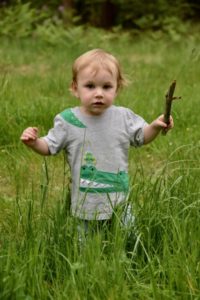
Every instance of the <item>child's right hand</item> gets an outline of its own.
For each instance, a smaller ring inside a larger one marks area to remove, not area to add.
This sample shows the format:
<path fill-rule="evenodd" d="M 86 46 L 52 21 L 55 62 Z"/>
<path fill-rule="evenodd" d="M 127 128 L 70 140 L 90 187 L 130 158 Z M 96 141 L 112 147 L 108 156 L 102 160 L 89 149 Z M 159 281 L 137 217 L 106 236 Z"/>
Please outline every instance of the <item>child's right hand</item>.
<path fill-rule="evenodd" d="M 36 141 L 38 138 L 38 128 L 36 127 L 29 127 L 25 129 L 22 134 L 20 138 L 22 142 L 26 145 L 30 147 L 33 147 L 35 145 Z"/>

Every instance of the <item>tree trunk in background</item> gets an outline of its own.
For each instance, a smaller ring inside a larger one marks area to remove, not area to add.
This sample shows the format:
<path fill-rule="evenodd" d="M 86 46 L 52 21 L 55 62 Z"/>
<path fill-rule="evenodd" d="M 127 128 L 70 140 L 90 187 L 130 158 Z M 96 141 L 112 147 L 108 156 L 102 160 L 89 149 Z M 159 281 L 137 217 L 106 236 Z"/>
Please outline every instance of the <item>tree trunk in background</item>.
<path fill-rule="evenodd" d="M 116 21 L 118 13 L 119 6 L 118 3 L 112 3 L 115 1 L 109 0 L 99 1 L 95 0 L 91 1 L 81 0 L 75 1 L 75 7 L 77 15 L 81 17 L 81 22 L 84 24 L 89 24 L 93 26 L 101 27 L 105 28 L 109 28 L 116 25 Z"/>
<path fill-rule="evenodd" d="M 64 7 L 66 8 L 64 9 L 73 9 L 74 7 L 74 0 L 64 0 L 62 2 Z"/>
<path fill-rule="evenodd" d="M 117 5 L 112 2 L 108 0 L 102 4 L 101 13 L 101 17 L 99 26 L 105 28 L 109 28 L 115 25 L 117 10 Z"/>

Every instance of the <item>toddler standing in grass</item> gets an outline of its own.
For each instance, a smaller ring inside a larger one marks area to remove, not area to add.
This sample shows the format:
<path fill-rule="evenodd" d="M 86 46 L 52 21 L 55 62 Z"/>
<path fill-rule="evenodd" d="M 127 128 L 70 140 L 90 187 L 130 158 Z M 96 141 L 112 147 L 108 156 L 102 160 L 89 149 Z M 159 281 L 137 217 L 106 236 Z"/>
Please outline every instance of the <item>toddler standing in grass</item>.
<path fill-rule="evenodd" d="M 76 59 L 73 65 L 72 72 L 72 77 L 71 90 L 74 96 L 80 100 L 80 106 L 69 108 L 58 114 L 55 118 L 53 128 L 49 130 L 47 135 L 43 137 L 38 137 L 38 129 L 35 127 L 30 127 L 24 130 L 21 136 L 22 142 L 36 152 L 42 155 L 55 155 L 63 149 L 66 154 L 70 167 L 72 179 L 71 202 L 71 211 L 72 215 L 87 222 L 91 220 L 95 220 L 99 221 L 111 219 L 115 208 L 121 203 L 125 202 L 129 188 L 128 169 L 128 151 L 130 146 L 138 147 L 144 144 L 148 144 L 156 138 L 162 129 L 167 131 L 173 127 L 173 120 L 171 116 L 169 125 L 165 124 L 163 114 L 149 124 L 142 118 L 127 108 L 113 105 L 120 89 L 124 86 L 125 82 L 118 60 L 112 55 L 100 49 L 95 49 L 85 53 Z"/>

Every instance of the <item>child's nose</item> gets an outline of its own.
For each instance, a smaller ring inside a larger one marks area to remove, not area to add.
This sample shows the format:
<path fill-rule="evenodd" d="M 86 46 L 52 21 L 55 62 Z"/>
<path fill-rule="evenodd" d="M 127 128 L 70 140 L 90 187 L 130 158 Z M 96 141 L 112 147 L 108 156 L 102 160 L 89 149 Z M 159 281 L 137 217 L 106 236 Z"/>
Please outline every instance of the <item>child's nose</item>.
<path fill-rule="evenodd" d="M 96 95 L 95 93 L 96 97 L 102 97 L 103 96 L 103 92 L 101 88 L 97 88 L 96 91 Z"/>

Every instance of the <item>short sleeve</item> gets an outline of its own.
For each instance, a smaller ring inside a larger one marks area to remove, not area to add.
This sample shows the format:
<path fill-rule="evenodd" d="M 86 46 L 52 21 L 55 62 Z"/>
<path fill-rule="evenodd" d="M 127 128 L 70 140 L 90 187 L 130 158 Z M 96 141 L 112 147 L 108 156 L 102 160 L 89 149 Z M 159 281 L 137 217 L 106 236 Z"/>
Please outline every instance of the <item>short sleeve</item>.
<path fill-rule="evenodd" d="M 144 143 L 144 127 L 149 124 L 143 119 L 143 118 L 131 111 L 132 110 L 127 109 L 126 114 L 127 129 L 129 134 L 131 146 L 138 147 L 143 145 Z"/>
<path fill-rule="evenodd" d="M 53 155 L 57 154 L 59 152 L 66 147 L 67 143 L 67 135 L 68 137 L 67 130 L 67 124 L 63 118 L 59 115 L 57 115 L 54 120 L 54 127 L 50 129 L 47 135 L 42 138 L 47 142 L 49 149 L 50 153 Z"/>

